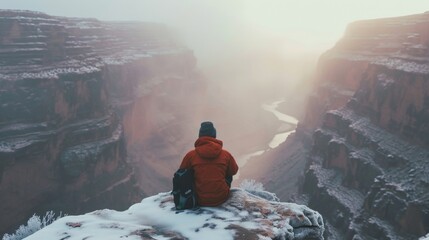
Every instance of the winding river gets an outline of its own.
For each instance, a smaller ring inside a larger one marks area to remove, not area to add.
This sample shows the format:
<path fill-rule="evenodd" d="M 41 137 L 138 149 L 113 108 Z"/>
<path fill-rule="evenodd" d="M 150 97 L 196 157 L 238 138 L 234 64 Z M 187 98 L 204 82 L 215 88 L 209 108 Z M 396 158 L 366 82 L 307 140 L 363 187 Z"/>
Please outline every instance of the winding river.
<path fill-rule="evenodd" d="M 260 150 L 247 154 L 237 157 L 237 163 L 240 168 L 244 166 L 250 158 L 261 155 L 265 152 L 275 148 L 285 141 L 289 135 L 295 132 L 296 127 L 298 123 L 297 119 L 289 115 L 283 113 L 277 110 L 278 106 L 286 100 L 280 100 L 267 104 L 262 104 L 262 108 L 267 111 L 270 112 L 276 116 L 278 120 L 282 122 L 282 125 L 279 130 L 279 133 L 273 136 L 272 140 L 268 144 L 266 149 Z M 239 180 L 239 174 L 234 178 Z"/>

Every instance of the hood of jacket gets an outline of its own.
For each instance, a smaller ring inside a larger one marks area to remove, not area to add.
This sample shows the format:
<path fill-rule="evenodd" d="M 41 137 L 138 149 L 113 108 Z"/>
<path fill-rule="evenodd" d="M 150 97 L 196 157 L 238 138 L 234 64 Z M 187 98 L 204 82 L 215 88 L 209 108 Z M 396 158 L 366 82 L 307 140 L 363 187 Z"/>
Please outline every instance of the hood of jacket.
<path fill-rule="evenodd" d="M 213 159 L 218 157 L 222 151 L 223 143 L 223 142 L 215 138 L 204 136 L 206 137 L 201 137 L 196 140 L 195 145 L 195 149 L 197 153 L 201 158 L 208 159 Z"/>

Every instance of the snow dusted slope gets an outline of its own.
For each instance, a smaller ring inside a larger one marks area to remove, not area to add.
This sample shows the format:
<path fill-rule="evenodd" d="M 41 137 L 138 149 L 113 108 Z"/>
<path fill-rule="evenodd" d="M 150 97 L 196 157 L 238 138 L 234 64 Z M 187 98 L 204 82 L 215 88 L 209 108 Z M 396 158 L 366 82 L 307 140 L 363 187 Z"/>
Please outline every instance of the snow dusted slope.
<path fill-rule="evenodd" d="M 193 143 L 195 136 L 190 137 L 191 119 L 197 110 L 195 98 L 204 84 L 196 70 L 196 60 L 191 50 L 177 43 L 168 28 L 160 24 L 140 22 L 105 22 L 94 19 L 57 17 L 38 12 L 0 9 L 0 233 L 11 232 L 35 213 L 40 215 L 49 210 L 71 214 L 81 214 L 101 208 L 123 210 L 147 196 L 169 189 L 174 168 L 169 167 L 182 154 L 177 152 Z M 192 96 L 183 96 L 190 91 L 194 92 Z"/>
<path fill-rule="evenodd" d="M 121 212 L 107 209 L 95 211 L 84 215 L 64 217 L 45 228 L 26 238 L 27 240 L 80 239 L 98 239 L 102 240 L 115 239 L 201 239 L 207 240 L 249 239 L 323 239 L 324 224 L 321 215 L 305 206 L 291 203 L 278 202 L 274 196 L 267 192 L 256 192 L 250 193 L 241 189 L 232 189 L 230 200 L 218 207 L 202 207 L 195 210 L 175 211 L 171 193 L 160 193 L 154 196 L 146 198 L 140 203 L 131 206 L 128 210 Z"/>
<path fill-rule="evenodd" d="M 350 24 L 345 34 L 334 47 L 321 56 L 314 80 L 314 91 L 309 97 L 304 119 L 300 119 L 296 132 L 288 138 L 285 144 L 265 155 L 261 165 L 263 170 L 272 174 L 260 180 L 268 190 L 274 192 L 285 201 L 294 201 L 308 206 L 318 211 L 323 215 L 325 224 L 325 238 L 344 240 L 373 239 L 402 240 L 417 239 L 429 232 L 429 70 L 429 13 L 401 17 L 360 21 Z M 299 178 L 296 188 L 303 191 L 294 192 L 287 185 Z M 300 173 L 305 173 L 305 178 L 300 177 Z"/>
<path fill-rule="evenodd" d="M 308 136 L 309 153 L 306 161 L 310 161 L 305 177 L 301 204 L 305 204 L 323 214 L 326 226 L 325 237 L 331 239 L 377 239 L 400 240 L 417 239 L 429 232 L 429 57 L 429 13 L 402 17 L 360 21 L 350 24 L 344 37 L 331 49 L 321 57 L 316 79 L 317 86 L 309 101 L 306 118 L 301 122 L 296 135 Z"/>

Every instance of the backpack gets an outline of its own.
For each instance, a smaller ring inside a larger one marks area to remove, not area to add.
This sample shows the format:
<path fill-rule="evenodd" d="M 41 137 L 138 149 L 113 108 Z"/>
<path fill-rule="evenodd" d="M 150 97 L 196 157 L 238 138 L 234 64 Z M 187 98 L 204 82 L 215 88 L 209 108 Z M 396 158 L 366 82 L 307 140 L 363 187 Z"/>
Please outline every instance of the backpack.
<path fill-rule="evenodd" d="M 172 192 L 174 199 L 175 206 L 177 210 L 189 209 L 196 208 L 197 204 L 194 179 L 194 169 L 179 169 L 174 173 L 173 182 L 173 190 Z"/>

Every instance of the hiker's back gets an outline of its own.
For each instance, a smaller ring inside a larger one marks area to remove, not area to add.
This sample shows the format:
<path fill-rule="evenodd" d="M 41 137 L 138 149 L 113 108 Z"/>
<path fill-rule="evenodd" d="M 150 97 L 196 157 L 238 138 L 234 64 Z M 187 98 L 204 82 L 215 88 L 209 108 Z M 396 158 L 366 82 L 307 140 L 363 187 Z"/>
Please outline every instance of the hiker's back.
<path fill-rule="evenodd" d="M 196 141 L 195 146 L 196 148 L 188 153 L 184 158 L 180 167 L 181 168 L 190 168 L 194 169 L 194 177 L 198 204 L 204 206 L 216 206 L 221 204 L 226 201 L 229 195 L 229 190 L 230 188 L 226 180 L 228 175 L 229 176 L 236 174 L 238 167 L 232 155 L 227 151 L 222 149 L 222 141 L 209 137 L 201 137 Z"/>
<path fill-rule="evenodd" d="M 197 198 L 200 205 L 205 206 L 214 206 L 219 205 L 225 201 L 228 197 L 229 193 L 229 187 L 226 182 L 226 174 L 228 167 L 228 160 L 222 155 L 215 159 L 206 160 L 202 158 L 195 153 L 193 155 L 191 152 L 192 160 L 192 167 L 194 170 L 195 185 L 197 194 Z"/>

